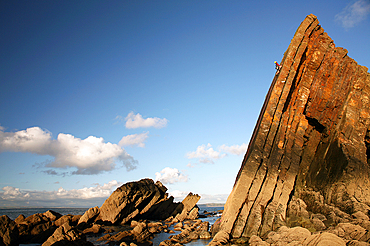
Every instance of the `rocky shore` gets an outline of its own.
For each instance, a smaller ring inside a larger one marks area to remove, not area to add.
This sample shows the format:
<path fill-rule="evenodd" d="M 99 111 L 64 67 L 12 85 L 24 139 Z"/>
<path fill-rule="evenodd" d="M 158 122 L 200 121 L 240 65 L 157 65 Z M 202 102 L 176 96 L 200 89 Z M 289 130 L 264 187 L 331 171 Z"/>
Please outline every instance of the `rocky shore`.
<path fill-rule="evenodd" d="M 199 217 L 199 209 L 196 204 L 200 197 L 191 193 L 180 203 L 172 203 L 173 212 L 165 219 L 152 219 L 158 217 L 151 213 L 147 213 L 147 217 L 138 213 L 130 221 L 123 217 L 113 223 L 109 220 L 103 220 L 100 214 L 101 208 L 112 211 L 110 218 L 116 218 L 117 208 L 121 206 L 126 210 L 128 205 L 135 201 L 131 192 L 138 192 L 139 187 L 143 188 L 142 193 L 150 194 L 147 190 L 155 190 L 157 186 L 165 190 L 164 186 L 158 182 L 154 184 L 152 180 L 147 179 L 123 185 L 112 194 L 105 206 L 90 208 L 82 215 L 62 215 L 51 210 L 44 213 L 37 213 L 26 218 L 21 214 L 14 221 L 10 219 L 6 215 L 0 216 L 0 235 L 2 239 L 1 245 L 14 245 L 34 243 L 44 246 L 59 245 L 95 245 L 86 239 L 92 235 L 100 237 L 95 241 L 109 245 L 131 246 L 140 245 L 153 245 L 152 239 L 159 233 L 168 234 L 168 238 L 157 244 L 162 246 L 183 245 L 198 239 L 212 239 L 211 246 L 215 241 L 220 245 L 250 245 L 254 246 L 269 245 L 351 245 L 362 246 L 369 245 L 370 235 L 370 221 L 367 207 L 362 208 L 363 211 L 358 211 L 351 214 L 346 213 L 335 207 L 322 203 L 323 197 L 317 192 L 312 191 L 305 195 L 312 203 L 307 204 L 301 199 L 293 196 L 287 211 L 287 223 L 276 230 L 268 232 L 265 236 L 254 235 L 250 237 L 242 237 L 235 239 L 229 238 L 227 234 L 219 233 L 220 217 L 211 228 L 208 221 L 202 221 L 200 217 L 204 218 L 218 214 L 223 211 L 211 212 L 206 212 Z M 135 205 L 147 207 L 153 199 L 141 199 L 146 201 L 144 205 L 136 200 Z M 110 209 L 106 206 L 113 200 L 122 202 L 117 203 Z M 154 201 L 151 206 L 161 211 Z M 111 229 L 115 225 L 119 230 Z M 132 206 L 131 211 L 137 211 Z M 129 196 L 133 200 L 126 200 Z M 159 217 L 163 218 L 161 212 Z"/>
<path fill-rule="evenodd" d="M 140 245 L 153 245 L 152 238 L 159 233 L 168 233 L 168 238 L 157 244 L 163 246 L 180 246 L 199 239 L 213 239 L 208 245 L 250 245 L 255 246 L 270 245 L 339 246 L 343 245 L 360 246 L 370 245 L 370 77 L 366 67 L 358 65 L 353 59 L 348 57 L 345 49 L 336 47 L 320 25 L 315 15 L 309 15 L 300 25 L 291 42 L 277 71 L 268 93 L 242 165 L 221 217 L 210 227 L 209 222 L 199 219 L 198 195 L 190 193 L 181 203 L 175 203 L 173 197 L 168 197 L 167 188 L 158 182 L 148 179 L 127 183 L 116 189 L 101 207 L 90 208 L 82 215 L 62 215 L 52 211 L 26 217 L 21 215 L 13 221 L 5 215 L 0 217 L 0 246 L 18 245 L 22 243 L 37 243 L 43 246 L 70 245 L 94 245 L 86 239 L 88 235 L 103 235 L 97 240 L 109 245 L 131 246 Z M 110 226 L 121 226 L 117 232 Z"/>
<path fill-rule="evenodd" d="M 179 243 L 183 244 L 201 238 L 210 238 L 209 223 L 199 220 L 199 209 L 197 204 L 201 196 L 191 193 L 180 203 L 173 202 L 173 197 L 167 197 L 167 188 L 159 182 L 154 183 L 152 179 L 144 179 L 139 181 L 127 183 L 116 189 L 101 207 L 94 207 L 89 209 L 82 215 L 62 215 L 50 210 L 44 213 L 37 213 L 26 218 L 21 214 L 13 221 L 7 215 L 0 216 L 0 235 L 2 239 L 0 245 L 15 245 L 31 243 L 37 243 L 43 246 L 60 245 L 94 245 L 85 239 L 91 234 L 104 235 L 97 241 L 103 241 L 108 245 L 152 245 L 151 239 L 160 232 L 169 233 L 170 238 L 161 243 L 161 245 L 174 245 Z M 170 235 L 175 231 L 168 230 L 171 226 L 180 231 L 177 235 Z M 110 226 L 119 226 L 124 229 L 118 232 L 110 228 Z"/>

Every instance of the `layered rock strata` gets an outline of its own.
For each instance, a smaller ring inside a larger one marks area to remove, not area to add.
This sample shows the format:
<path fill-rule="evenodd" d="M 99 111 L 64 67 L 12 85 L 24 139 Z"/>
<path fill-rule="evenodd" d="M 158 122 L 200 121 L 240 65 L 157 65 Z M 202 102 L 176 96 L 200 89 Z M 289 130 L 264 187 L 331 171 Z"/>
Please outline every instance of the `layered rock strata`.
<path fill-rule="evenodd" d="M 196 194 L 194 194 L 190 192 L 184 199 L 176 208 L 173 212 L 172 215 L 174 217 L 174 221 L 183 221 L 186 219 L 194 220 L 194 219 L 198 218 L 199 210 L 199 209 L 196 205 L 199 200 L 200 200 L 200 196 Z"/>
<path fill-rule="evenodd" d="M 315 15 L 308 15 L 300 25 L 283 57 L 280 70 L 276 73 L 266 98 L 233 189 L 229 196 L 220 222 L 218 239 L 249 238 L 255 235 L 262 236 L 287 224 L 287 208 L 293 197 L 302 198 L 307 204 L 308 208 L 328 216 L 334 211 L 350 214 L 360 211 L 366 214 L 369 212 L 370 198 L 370 170 L 369 166 L 370 152 L 370 76 L 365 67 L 359 65 L 347 55 L 347 50 L 335 46 L 332 40 L 319 24 Z"/>
<path fill-rule="evenodd" d="M 150 179 L 143 179 L 139 181 L 127 183 L 116 189 L 111 195 L 103 204 L 99 209 L 99 219 L 110 222 L 115 225 L 119 223 L 123 224 L 139 216 L 144 216 L 148 211 L 152 212 L 151 208 L 156 205 L 160 204 L 162 205 L 169 199 L 166 194 L 167 188 L 159 182 L 155 183 Z M 158 219 L 168 218 L 168 216 L 161 214 L 157 210 L 157 213 L 151 215 Z M 172 212 L 175 209 L 177 205 L 171 202 L 165 206 Z M 164 218 L 157 218 L 162 217 Z"/>
<path fill-rule="evenodd" d="M 127 183 L 116 189 L 100 208 L 92 208 L 88 211 L 89 215 L 84 216 L 80 219 L 88 220 L 92 218 L 113 224 L 124 224 L 132 220 L 146 219 L 155 220 L 163 220 L 169 218 L 170 216 L 177 217 L 177 221 L 182 221 L 188 218 L 194 219 L 198 217 L 198 209 L 192 214 L 189 213 L 196 205 L 200 198 L 200 196 L 191 193 L 180 203 L 173 202 L 173 197 L 168 197 L 167 188 L 162 183 L 158 181 L 155 183 L 150 179 L 143 179 L 139 181 Z"/>

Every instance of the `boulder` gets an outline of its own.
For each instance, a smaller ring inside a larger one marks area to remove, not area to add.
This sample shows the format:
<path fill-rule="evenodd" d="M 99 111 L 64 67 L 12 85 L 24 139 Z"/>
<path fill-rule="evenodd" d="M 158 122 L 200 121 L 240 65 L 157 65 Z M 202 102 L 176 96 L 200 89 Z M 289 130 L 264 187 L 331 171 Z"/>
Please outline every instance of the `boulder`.
<path fill-rule="evenodd" d="M 16 220 L 19 233 L 19 239 L 20 243 L 43 243 L 49 237 L 53 234 L 57 227 L 52 220 L 54 220 L 59 217 L 59 214 L 49 211 L 45 213 L 39 213 L 31 215 L 26 218 L 22 215 L 18 216 Z"/>
<path fill-rule="evenodd" d="M 81 217 L 81 215 L 75 215 L 67 214 L 69 215 L 64 215 L 55 221 L 55 225 L 58 227 L 66 223 L 67 222 L 74 226 L 77 225 L 77 224 Z"/>
<path fill-rule="evenodd" d="M 81 217 L 78 221 L 78 224 L 83 224 L 81 223 L 89 224 L 93 222 L 98 217 L 99 213 L 99 207 L 96 206 L 96 207 L 88 209 Z"/>
<path fill-rule="evenodd" d="M 331 233 L 325 232 L 324 232 L 320 234 L 314 234 L 306 238 L 303 243 L 304 246 L 345 246 L 346 244 L 344 240 L 336 235 Z"/>
<path fill-rule="evenodd" d="M 215 233 L 217 234 L 213 237 L 213 240 L 207 245 L 211 246 L 214 246 L 223 245 L 228 243 L 230 239 L 230 234 L 223 230 L 218 231 L 220 232 Z"/>
<path fill-rule="evenodd" d="M 23 240 L 23 242 L 34 243 L 41 243 L 45 241 L 53 234 L 57 227 L 51 222 L 50 221 L 45 223 L 44 223 L 34 226 L 30 232 L 29 239 L 26 241 Z"/>
<path fill-rule="evenodd" d="M 0 244 L 8 246 L 18 245 L 19 244 L 18 237 L 18 231 L 17 224 L 13 221 L 6 215 L 2 215 L 1 217 L 0 215 Z"/>
<path fill-rule="evenodd" d="M 369 221 L 369 219 L 368 215 L 367 215 L 361 211 L 358 211 L 356 212 L 351 215 L 353 219 L 358 220 L 360 222 L 365 221 Z"/>
<path fill-rule="evenodd" d="M 123 224 L 140 216 L 148 212 L 154 205 L 167 199 L 166 189 L 160 182 L 154 183 L 154 181 L 150 179 L 143 179 L 139 181 L 127 183 L 116 189 L 111 195 L 103 204 L 99 209 L 100 213 L 99 218 L 104 221 L 108 221 L 114 224 Z"/>
<path fill-rule="evenodd" d="M 251 236 L 253 237 L 250 237 L 249 241 L 249 245 L 252 246 L 270 246 L 270 244 L 262 240 L 259 236 L 255 235 Z"/>
<path fill-rule="evenodd" d="M 52 210 L 49 210 L 44 213 L 42 214 L 47 218 L 48 218 L 49 221 L 55 221 L 61 217 L 62 217 L 62 214 L 59 213 Z"/>
<path fill-rule="evenodd" d="M 149 240 L 153 238 L 153 233 L 159 232 L 162 228 L 163 228 L 161 223 L 159 222 L 150 223 L 146 224 L 145 222 L 135 222 L 130 225 L 134 226 L 132 230 L 122 231 L 119 232 L 113 235 L 107 234 L 97 240 L 98 241 L 108 241 L 106 242 L 112 244 L 116 245 L 117 243 L 121 243 L 123 242 L 127 244 L 127 245 L 131 245 L 132 243 L 142 245 L 151 245 L 153 244 Z M 155 232 L 154 232 L 150 229 L 155 229 Z"/>
<path fill-rule="evenodd" d="M 281 226 L 276 232 L 274 231 L 270 232 L 267 236 L 266 242 L 271 244 L 275 244 L 280 243 L 281 245 L 285 245 L 289 243 L 292 245 L 301 245 L 306 238 L 310 236 L 311 236 L 311 232 L 307 229 L 302 227 L 297 227 L 289 228 L 285 226 Z"/>
<path fill-rule="evenodd" d="M 156 220 L 165 220 L 170 217 L 172 213 L 177 207 L 179 203 L 175 203 L 173 198 L 172 196 L 168 198 L 166 194 L 164 197 L 159 200 L 149 208 L 147 212 L 142 213 L 138 215 L 137 219 Z M 155 185 L 165 193 L 167 189 L 161 182 L 157 181 Z"/>
<path fill-rule="evenodd" d="M 67 222 L 62 225 L 62 226 L 58 227 L 55 231 L 42 245 L 43 246 L 65 246 L 75 246 L 79 245 L 84 246 L 93 246 L 92 242 L 87 242 L 85 238 L 82 237 L 80 233 Z"/>
<path fill-rule="evenodd" d="M 369 246 L 370 244 L 366 242 L 362 242 L 357 240 L 352 240 L 350 241 L 345 245 L 350 246 Z"/>
<path fill-rule="evenodd" d="M 322 231 L 326 229 L 327 228 L 323 221 L 317 218 L 312 219 L 310 220 L 312 224 L 314 229 L 316 230 L 314 231 Z"/>
<path fill-rule="evenodd" d="M 20 214 L 14 221 L 18 224 L 20 224 L 24 222 L 25 222 L 25 216 L 22 214 Z"/>
<path fill-rule="evenodd" d="M 149 232 L 154 233 L 152 234 L 157 233 L 159 233 L 165 229 L 169 228 L 166 226 L 162 226 L 164 225 L 160 222 L 152 222 L 147 224 Z"/>
<path fill-rule="evenodd" d="M 177 228 L 181 229 L 183 227 L 183 223 L 182 222 L 178 222 L 178 223 L 174 225 L 175 230 Z"/>
<path fill-rule="evenodd" d="M 178 223 L 176 228 L 183 228 L 180 233 L 176 235 L 170 236 L 168 240 L 163 241 L 163 242 L 159 244 L 164 246 L 169 245 L 173 246 L 176 245 L 181 245 L 186 244 L 192 241 L 192 240 L 196 240 L 200 238 L 203 239 L 207 239 L 211 238 L 211 234 L 207 231 L 209 227 L 209 222 L 203 222 L 200 220 L 194 220 L 192 221 L 187 221 L 183 223 Z"/>
<path fill-rule="evenodd" d="M 199 216 L 199 207 L 198 207 L 195 205 L 189 212 L 186 218 L 186 219 L 190 220 L 194 220 L 198 218 Z"/>
<path fill-rule="evenodd" d="M 139 223 L 133 228 L 132 232 L 131 232 L 134 237 L 134 240 L 139 243 L 144 243 L 142 242 L 148 241 L 151 239 L 152 239 L 153 234 L 150 232 L 146 223 Z"/>
<path fill-rule="evenodd" d="M 97 224 L 93 224 L 91 227 L 84 229 L 82 233 L 85 234 L 97 234 L 102 232 L 103 231 L 104 231 L 101 225 Z"/>
<path fill-rule="evenodd" d="M 202 239 L 211 239 L 212 238 L 210 232 L 206 231 L 201 231 L 199 234 L 199 238 Z"/>
<path fill-rule="evenodd" d="M 333 229 L 332 229 L 328 231 L 342 238 L 349 240 L 361 240 L 361 239 L 367 232 L 368 231 L 359 225 L 355 225 L 350 223 L 340 223 Z"/>
<path fill-rule="evenodd" d="M 155 183 L 150 179 L 141 179 L 143 180 L 127 183 L 116 189 L 100 208 L 89 209 L 81 219 L 81 223 L 87 219 L 89 215 L 94 217 L 96 221 L 100 220 L 114 224 L 124 224 L 133 220 L 170 220 L 170 216 L 175 217 L 174 221 L 182 221 L 186 219 L 194 219 L 198 217 L 199 208 L 196 207 L 196 203 L 200 200 L 200 196 L 191 193 L 180 203 L 173 203 L 173 197 L 168 198 L 167 189 L 162 183 L 158 181 Z"/>
<path fill-rule="evenodd" d="M 198 217 L 199 208 L 195 207 L 200 198 L 200 196 L 196 194 L 194 194 L 190 192 L 178 206 L 172 214 L 173 217 L 174 215 L 174 221 L 183 221 L 186 219 L 194 219 Z M 192 213 L 190 212 L 193 211 Z"/>
<path fill-rule="evenodd" d="M 287 212 L 287 217 L 291 217 L 289 218 L 296 217 L 309 219 L 310 216 L 308 211 L 306 210 L 307 208 L 307 206 L 305 202 L 301 199 L 294 196 L 293 196 L 291 200 L 288 205 Z"/>

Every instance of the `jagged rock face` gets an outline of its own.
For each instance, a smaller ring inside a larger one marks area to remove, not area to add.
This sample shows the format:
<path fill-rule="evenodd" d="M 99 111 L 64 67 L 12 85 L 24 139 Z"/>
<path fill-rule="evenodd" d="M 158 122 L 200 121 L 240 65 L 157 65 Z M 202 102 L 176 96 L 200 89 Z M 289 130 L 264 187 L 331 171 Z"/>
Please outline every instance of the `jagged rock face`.
<path fill-rule="evenodd" d="M 44 213 L 39 213 L 31 215 L 26 218 L 22 215 L 18 216 L 18 217 L 15 221 L 17 225 L 19 233 L 19 239 L 20 243 L 41 243 L 45 241 L 49 237 L 53 234 L 56 229 L 56 224 L 55 226 L 57 220 L 62 217 L 62 215 L 50 210 Z"/>
<path fill-rule="evenodd" d="M 366 67 L 361 66 L 348 56 L 345 49 L 336 47 L 331 39 L 325 32 L 314 15 L 309 15 L 300 25 L 284 55 L 281 68 L 274 78 L 261 112 L 246 154 L 232 191 L 227 201 L 221 221 L 220 230 L 229 234 L 231 238 L 250 237 L 254 235 L 263 235 L 285 224 L 287 207 L 293 195 L 303 198 L 306 191 L 320 192 L 323 198 L 322 203 L 331 204 L 350 214 L 361 208 L 365 213 L 370 203 L 370 170 L 369 166 L 370 152 L 370 77 Z"/>
<path fill-rule="evenodd" d="M 115 190 L 111 195 L 103 204 L 99 209 L 100 213 L 100 219 L 104 221 L 109 221 L 114 224 L 121 223 L 123 224 L 142 214 L 146 213 L 153 205 L 162 200 L 167 200 L 166 188 L 158 181 L 155 185 L 152 179 L 143 179 L 136 182 L 130 182 L 123 185 Z"/>
<path fill-rule="evenodd" d="M 12 246 L 13 245 L 19 245 L 18 238 L 18 229 L 16 223 L 9 218 L 9 217 L 5 215 L 1 215 L 3 216 L 0 216 L 0 245 Z"/>
<path fill-rule="evenodd" d="M 168 218 L 171 216 L 179 216 L 178 221 L 182 221 L 188 218 L 198 218 L 198 210 L 192 212 L 191 215 L 189 214 L 201 197 L 199 195 L 190 193 L 181 203 L 173 203 L 174 198 L 172 196 L 168 198 L 167 189 L 162 183 L 158 181 L 155 183 L 150 179 L 143 179 L 139 181 L 127 183 L 116 189 L 100 208 L 89 209 L 81 219 L 81 223 L 87 220 L 100 220 L 113 223 L 111 224 L 124 224 L 134 219 L 137 220 L 143 219 L 158 220 L 163 220 Z"/>
<path fill-rule="evenodd" d="M 178 206 L 172 214 L 174 217 L 176 221 L 184 221 L 185 219 L 189 219 L 193 220 L 197 218 L 199 209 L 196 205 L 199 200 L 200 200 L 200 196 L 196 194 L 194 194 L 190 192 Z"/>

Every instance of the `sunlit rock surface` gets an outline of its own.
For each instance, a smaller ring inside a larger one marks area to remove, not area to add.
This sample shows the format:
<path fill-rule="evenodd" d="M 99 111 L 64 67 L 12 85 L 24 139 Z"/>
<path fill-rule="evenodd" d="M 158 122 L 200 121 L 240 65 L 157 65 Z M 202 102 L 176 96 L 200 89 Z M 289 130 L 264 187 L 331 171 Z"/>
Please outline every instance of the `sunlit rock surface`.
<path fill-rule="evenodd" d="M 232 191 L 227 201 L 219 226 L 219 240 L 241 238 L 249 238 L 253 236 L 265 236 L 270 232 L 288 224 L 287 211 L 290 201 L 300 199 L 306 203 L 308 211 L 321 214 L 332 219 L 333 224 L 347 221 L 351 214 L 359 211 L 368 215 L 370 202 L 370 170 L 369 166 L 370 150 L 370 76 L 365 67 L 359 65 L 347 55 L 347 50 L 335 46 L 333 41 L 319 24 L 316 16 L 309 14 L 301 24 L 295 34 L 281 62 L 282 67 L 276 74 L 267 95 L 252 137 Z"/>

